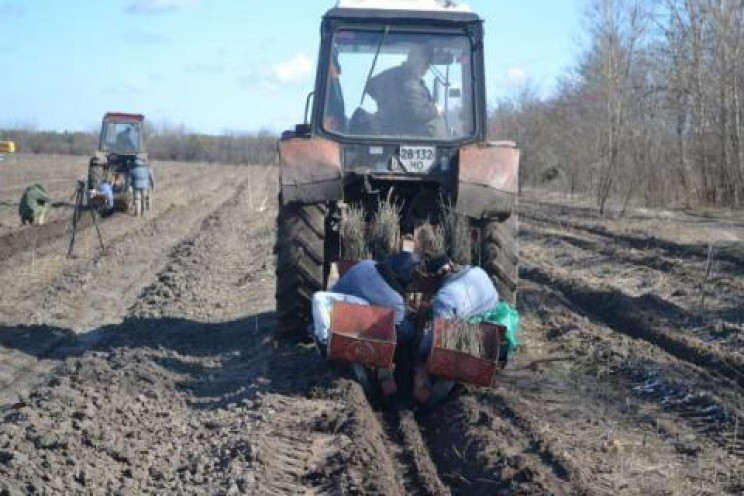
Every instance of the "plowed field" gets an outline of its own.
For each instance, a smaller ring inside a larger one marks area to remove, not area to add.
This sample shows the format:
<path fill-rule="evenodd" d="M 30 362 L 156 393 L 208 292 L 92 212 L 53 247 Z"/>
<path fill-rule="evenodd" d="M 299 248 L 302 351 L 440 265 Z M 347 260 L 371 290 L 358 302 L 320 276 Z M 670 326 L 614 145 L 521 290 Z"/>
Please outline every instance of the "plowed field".
<path fill-rule="evenodd" d="M 0 171 L 0 493 L 31 494 L 742 494 L 744 485 L 744 220 L 723 212 L 634 211 L 623 217 L 600 218 L 590 207 L 528 191 L 521 202 L 521 349 L 492 389 L 460 388 L 448 401 L 429 413 L 374 408 L 344 368 L 325 364 L 311 347 L 273 341 L 273 258 L 276 170 L 271 168 L 159 163 L 153 213 L 144 220 L 118 214 L 100 223 L 107 249 L 100 252 L 91 225 L 81 230 L 74 260 L 66 259 L 71 209 L 66 205 L 76 177 L 85 173 L 85 158 L 33 157 L 20 155 L 12 172 Z M 16 225 L 16 203 L 25 184 L 40 181 L 49 185 L 58 204 L 47 226 L 22 229 Z"/>

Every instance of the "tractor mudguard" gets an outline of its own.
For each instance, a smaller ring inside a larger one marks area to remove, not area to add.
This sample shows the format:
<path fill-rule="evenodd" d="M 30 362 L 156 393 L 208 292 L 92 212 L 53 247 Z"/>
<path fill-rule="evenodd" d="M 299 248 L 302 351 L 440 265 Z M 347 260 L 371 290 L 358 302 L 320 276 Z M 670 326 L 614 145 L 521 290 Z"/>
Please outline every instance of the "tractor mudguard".
<path fill-rule="evenodd" d="M 488 218 L 511 213 L 515 210 L 517 201 L 519 172 L 519 150 L 514 142 L 489 142 L 463 148 L 459 152 L 459 168 L 456 210 L 465 215 L 475 218 Z"/>
<path fill-rule="evenodd" d="M 334 201 L 341 200 L 343 196 L 343 177 L 340 148 L 337 143 L 323 139 L 313 138 L 293 138 L 280 141 L 279 146 L 281 196 L 284 204 L 295 202 L 306 204 L 328 201 Z"/>

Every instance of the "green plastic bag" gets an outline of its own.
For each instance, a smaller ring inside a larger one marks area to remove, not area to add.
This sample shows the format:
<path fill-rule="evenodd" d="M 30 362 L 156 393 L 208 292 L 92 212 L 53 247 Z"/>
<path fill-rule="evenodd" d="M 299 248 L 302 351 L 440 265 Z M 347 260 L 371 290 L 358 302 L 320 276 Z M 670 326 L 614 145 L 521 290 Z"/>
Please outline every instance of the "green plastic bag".
<path fill-rule="evenodd" d="M 507 353 L 510 354 L 516 349 L 519 344 L 518 334 L 520 317 L 516 309 L 505 302 L 502 301 L 494 308 L 482 314 L 470 318 L 468 322 L 475 323 L 488 323 L 502 326 L 506 328 L 505 336 L 507 341 Z"/>

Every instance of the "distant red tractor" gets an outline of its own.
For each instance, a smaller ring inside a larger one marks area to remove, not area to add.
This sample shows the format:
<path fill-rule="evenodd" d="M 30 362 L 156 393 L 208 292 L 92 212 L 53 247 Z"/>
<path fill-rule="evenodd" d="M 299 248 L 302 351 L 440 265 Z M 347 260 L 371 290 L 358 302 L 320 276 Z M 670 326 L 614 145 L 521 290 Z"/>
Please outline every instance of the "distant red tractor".
<path fill-rule="evenodd" d="M 90 160 L 87 182 L 88 201 L 94 203 L 101 201 L 96 192 L 100 182 L 104 180 L 108 181 L 113 185 L 115 209 L 119 211 L 128 211 L 132 202 L 129 173 L 138 162 L 148 162 L 148 157 L 145 151 L 143 135 L 144 115 L 118 112 L 109 112 L 104 115 L 99 140 L 98 149 Z"/>

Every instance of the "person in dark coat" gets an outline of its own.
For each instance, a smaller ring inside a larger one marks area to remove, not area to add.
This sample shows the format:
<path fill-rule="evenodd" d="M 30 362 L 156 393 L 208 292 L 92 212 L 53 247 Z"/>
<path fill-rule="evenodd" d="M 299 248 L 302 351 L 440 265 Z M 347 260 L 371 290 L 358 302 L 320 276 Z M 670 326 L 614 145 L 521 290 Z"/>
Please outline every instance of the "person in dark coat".
<path fill-rule="evenodd" d="M 422 43 L 411 48 L 405 62 L 399 66 L 386 70 L 372 78 L 367 85 L 366 92 L 377 102 L 379 126 L 382 134 L 437 137 L 442 137 L 444 133 L 440 108 L 433 99 L 423 80 L 424 76 L 430 68 L 433 52 L 431 46 Z"/>
<path fill-rule="evenodd" d="M 22 225 L 29 224 L 36 225 L 40 225 L 44 224 L 46 216 L 50 206 L 50 198 L 46 189 L 40 184 L 35 184 L 26 188 L 23 193 L 19 205 L 19 212 L 20 220 Z"/>

